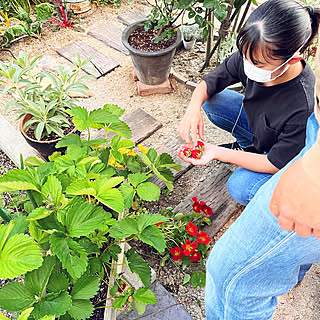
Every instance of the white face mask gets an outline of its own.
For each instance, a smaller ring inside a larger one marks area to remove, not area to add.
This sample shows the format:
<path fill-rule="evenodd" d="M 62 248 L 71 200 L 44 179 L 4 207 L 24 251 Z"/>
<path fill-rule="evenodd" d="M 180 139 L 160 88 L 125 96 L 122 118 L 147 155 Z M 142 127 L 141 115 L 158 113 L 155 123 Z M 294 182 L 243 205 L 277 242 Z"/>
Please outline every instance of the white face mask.
<path fill-rule="evenodd" d="M 265 70 L 258 67 L 257 67 L 249 62 L 245 57 L 243 57 L 244 65 L 244 71 L 247 77 L 252 80 L 258 82 L 263 83 L 275 80 L 276 79 L 282 75 L 289 69 L 290 65 L 289 65 L 278 75 L 273 78 L 271 78 L 272 73 L 273 73 L 278 70 L 292 59 L 296 54 L 296 52 L 294 55 L 282 64 L 275 69 L 273 70 Z"/>

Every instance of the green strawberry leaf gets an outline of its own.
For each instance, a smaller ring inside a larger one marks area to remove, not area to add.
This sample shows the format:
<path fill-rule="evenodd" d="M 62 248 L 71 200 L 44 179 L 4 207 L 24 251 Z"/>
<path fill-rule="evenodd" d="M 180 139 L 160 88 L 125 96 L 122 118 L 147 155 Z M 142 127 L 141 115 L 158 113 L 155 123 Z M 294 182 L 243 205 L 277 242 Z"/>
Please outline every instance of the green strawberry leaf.
<path fill-rule="evenodd" d="M 27 288 L 21 283 L 16 281 L 8 283 L 1 288 L 0 289 L 0 308 L 5 310 L 11 312 L 21 311 L 27 308 L 32 306 L 36 300 L 31 291 Z"/>
<path fill-rule="evenodd" d="M 35 304 L 34 305 L 34 309 L 31 314 L 33 316 L 37 319 L 44 317 L 49 314 L 49 315 L 54 314 L 56 318 L 66 313 L 66 312 L 71 306 L 71 297 L 67 292 L 63 291 L 59 293 L 50 293 L 42 297 L 41 297 L 40 301 Z"/>
<path fill-rule="evenodd" d="M 155 201 L 159 200 L 160 195 L 161 191 L 159 187 L 154 184 L 150 182 L 145 182 L 140 184 L 139 184 L 136 190 L 138 195 L 142 200 L 149 201 Z"/>
<path fill-rule="evenodd" d="M 51 235 L 50 241 L 52 252 L 57 255 L 63 266 L 68 272 L 72 278 L 77 279 L 85 272 L 87 266 L 88 260 L 86 252 L 79 244 L 71 239 L 66 237 L 65 235 L 61 233 L 56 232 Z"/>
<path fill-rule="evenodd" d="M 166 246 L 164 235 L 161 232 L 157 226 L 152 225 L 143 230 L 139 235 L 138 233 L 138 238 L 142 241 L 152 246 L 157 250 L 160 252 L 162 252 L 165 250 Z"/>
<path fill-rule="evenodd" d="M 74 319 L 78 320 L 87 319 L 91 316 L 94 309 L 92 303 L 88 300 L 72 300 L 72 305 L 70 309 L 68 310 L 68 314 Z"/>
<path fill-rule="evenodd" d="M 24 279 L 24 283 L 27 288 L 33 293 L 33 295 L 40 297 L 42 296 L 45 290 L 52 272 L 55 266 L 56 262 L 56 258 L 52 256 L 45 256 L 42 265 L 37 269 L 30 272 L 27 272 Z"/>
<path fill-rule="evenodd" d="M 133 298 L 139 302 L 143 304 L 156 304 L 157 300 L 154 294 L 150 289 L 144 288 L 140 288 L 133 294 Z"/>
<path fill-rule="evenodd" d="M 138 228 L 140 232 L 144 230 L 146 228 L 151 225 L 155 225 L 155 224 L 160 222 L 164 222 L 168 221 L 168 218 L 167 218 L 162 215 L 158 214 L 140 214 L 136 219 L 137 225 L 138 223 Z"/>
<path fill-rule="evenodd" d="M 151 270 L 149 264 L 145 261 L 143 259 L 140 255 L 136 253 L 134 248 L 132 248 L 126 252 L 125 255 L 127 259 L 128 263 L 128 266 L 131 271 L 131 272 L 136 273 L 139 278 L 144 285 L 145 287 L 149 287 L 151 280 Z"/>
<path fill-rule="evenodd" d="M 77 280 L 72 289 L 71 294 L 73 300 L 84 299 L 90 299 L 95 296 L 99 288 L 99 278 L 95 276 L 82 276 L 81 278 Z"/>
<path fill-rule="evenodd" d="M 139 232 L 138 226 L 135 220 L 131 218 L 125 218 L 120 220 L 110 228 L 109 233 L 110 237 L 117 239 L 122 239 L 130 236 Z"/>

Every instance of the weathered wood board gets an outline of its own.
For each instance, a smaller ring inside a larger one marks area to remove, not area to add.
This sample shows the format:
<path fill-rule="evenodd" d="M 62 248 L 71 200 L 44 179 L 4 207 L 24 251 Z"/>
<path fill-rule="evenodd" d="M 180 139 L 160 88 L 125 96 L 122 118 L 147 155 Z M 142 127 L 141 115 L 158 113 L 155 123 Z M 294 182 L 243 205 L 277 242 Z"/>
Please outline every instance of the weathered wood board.
<path fill-rule="evenodd" d="M 158 153 L 159 154 L 165 152 L 171 155 L 175 163 L 181 164 L 182 167 L 180 171 L 178 171 L 172 170 L 174 175 L 174 180 L 176 180 L 186 172 L 191 169 L 193 165 L 184 161 L 180 158 L 177 156 L 177 152 L 181 145 L 185 144 L 185 143 L 177 134 L 177 136 L 170 139 L 165 143 L 163 147 L 159 148 Z M 162 189 L 164 189 L 166 186 L 164 182 L 154 175 L 149 180 L 149 181 L 154 183 Z"/>
<path fill-rule="evenodd" d="M 110 72 L 120 65 L 119 63 L 113 59 L 109 57 L 104 55 L 100 52 L 83 42 L 78 40 L 69 44 L 62 48 L 57 50 L 58 55 L 59 54 L 68 60 L 72 62 L 71 58 L 76 57 L 78 51 L 82 60 L 86 59 L 90 57 L 92 58 L 87 65 L 91 67 L 90 69 L 82 69 L 86 72 L 98 78 Z"/>
<path fill-rule="evenodd" d="M 187 196 L 184 199 L 174 210 L 175 212 L 192 213 L 192 203 L 193 205 L 192 197 L 197 197 L 199 201 L 203 201 L 213 209 L 213 216 L 208 216 L 210 219 L 212 224 L 210 226 L 206 226 L 203 230 L 211 237 L 215 235 L 231 217 L 234 214 L 239 210 L 243 208 L 243 206 L 234 201 L 230 196 L 227 190 L 227 181 L 232 172 L 227 166 L 221 165 L 219 169 L 215 173 L 208 176 L 206 180 L 201 183 L 198 187 Z"/>
<path fill-rule="evenodd" d="M 121 118 L 130 128 L 132 132 L 132 136 L 131 140 L 137 144 L 138 144 L 150 136 L 156 131 L 162 127 L 161 123 L 143 110 L 139 108 L 127 114 L 126 114 Z M 100 129 L 91 139 L 103 139 L 105 131 Z M 115 134 L 111 133 L 108 133 L 108 137 L 110 138 Z"/>
<path fill-rule="evenodd" d="M 134 23 L 139 22 L 146 19 L 146 15 L 139 11 L 133 10 L 128 10 L 128 11 L 118 16 L 117 19 L 122 23 L 127 26 Z"/>
<path fill-rule="evenodd" d="M 89 31 L 89 35 L 103 42 L 109 46 L 125 54 L 125 55 L 129 55 L 129 53 L 122 43 L 121 39 L 122 37 L 122 30 L 116 26 L 108 22 L 108 23 L 99 26 Z"/>
<path fill-rule="evenodd" d="M 0 117 L 0 125 L 1 129 L 0 142 L 0 147 L 17 166 L 20 167 L 20 155 L 21 153 L 24 159 L 30 156 L 36 156 L 42 158 L 38 151 L 30 146 L 23 137 L 21 133 L 14 128 L 1 114 Z"/>

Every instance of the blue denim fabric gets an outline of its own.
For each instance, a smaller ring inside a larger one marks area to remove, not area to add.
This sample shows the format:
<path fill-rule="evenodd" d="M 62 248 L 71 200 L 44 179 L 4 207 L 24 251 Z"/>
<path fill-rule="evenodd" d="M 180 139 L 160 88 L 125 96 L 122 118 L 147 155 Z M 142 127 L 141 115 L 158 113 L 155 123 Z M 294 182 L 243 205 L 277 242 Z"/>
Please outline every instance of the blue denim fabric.
<path fill-rule="evenodd" d="M 312 263 L 320 261 L 320 240 L 312 236 L 305 238 L 298 236 L 295 232 L 285 231 L 278 225 L 278 221 L 269 210 L 269 204 L 274 189 L 283 171 L 291 164 L 302 156 L 312 145 L 316 141 L 316 137 L 319 126 L 313 113 L 309 118 L 307 128 L 306 147 L 288 165 L 277 173 L 265 184 L 259 190 L 242 214 L 220 239 L 215 245 L 210 254 L 207 264 L 207 277 L 205 297 L 207 320 L 271 320 L 277 301 L 277 296 L 284 294 L 293 287 L 301 279 Z"/>
<path fill-rule="evenodd" d="M 209 98 L 202 106 L 210 121 L 218 127 L 231 133 L 236 139 L 239 145 L 244 148 L 252 145 L 253 137 L 247 118 L 245 111 L 242 105 L 244 97 L 243 95 L 231 90 L 225 89 L 225 90 Z M 262 173 L 256 172 L 242 168 L 238 168 L 230 177 L 228 183 L 228 190 L 232 198 L 236 201 L 244 205 L 247 205 L 262 185 L 270 179 L 273 175 L 266 173 Z"/>

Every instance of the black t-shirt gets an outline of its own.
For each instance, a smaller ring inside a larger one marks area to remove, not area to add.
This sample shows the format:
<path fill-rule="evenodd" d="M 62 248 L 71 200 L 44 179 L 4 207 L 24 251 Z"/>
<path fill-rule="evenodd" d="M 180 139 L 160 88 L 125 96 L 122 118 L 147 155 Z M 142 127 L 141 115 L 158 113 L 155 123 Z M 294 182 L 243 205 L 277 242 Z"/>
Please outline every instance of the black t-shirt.
<path fill-rule="evenodd" d="M 314 109 L 314 93 L 315 77 L 309 65 L 303 61 L 304 69 L 297 77 L 287 82 L 273 86 L 267 87 L 260 83 L 248 79 L 244 72 L 243 64 L 243 60 L 238 51 L 223 62 L 220 66 L 204 77 L 207 87 L 207 94 L 211 96 L 222 91 L 229 85 L 241 82 L 246 89 L 243 104 L 250 127 L 253 133 L 253 144 L 258 151 L 262 153 L 268 153 L 268 159 L 275 166 L 280 169 L 283 167 L 301 151 L 305 144 L 306 128 L 307 119 Z"/>

